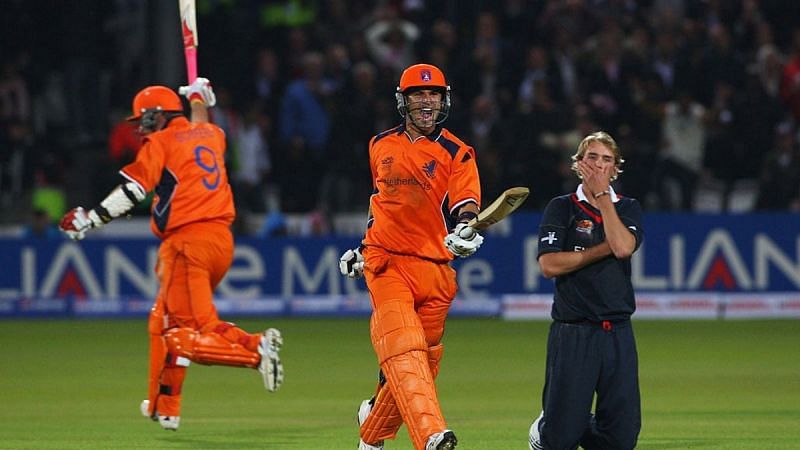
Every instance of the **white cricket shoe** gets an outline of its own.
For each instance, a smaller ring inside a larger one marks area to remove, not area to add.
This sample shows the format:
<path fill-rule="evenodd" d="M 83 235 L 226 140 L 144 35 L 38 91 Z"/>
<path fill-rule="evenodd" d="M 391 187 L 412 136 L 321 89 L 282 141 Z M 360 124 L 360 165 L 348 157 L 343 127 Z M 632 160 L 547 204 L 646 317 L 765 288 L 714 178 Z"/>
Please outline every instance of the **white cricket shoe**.
<path fill-rule="evenodd" d="M 529 450 L 543 450 L 543 445 L 541 441 L 540 426 L 541 422 L 543 418 L 543 410 L 536 420 L 532 424 L 529 431 Z"/>
<path fill-rule="evenodd" d="M 283 382 L 284 375 L 283 368 L 279 355 L 280 348 L 283 344 L 283 340 L 279 330 L 272 328 L 268 328 L 263 334 L 259 343 L 258 351 L 261 356 L 261 360 L 258 369 L 263 376 L 265 387 L 268 391 L 273 392 L 277 391 Z"/>
<path fill-rule="evenodd" d="M 455 448 L 457 444 L 457 440 L 455 434 L 450 430 L 444 430 L 444 431 L 431 435 L 428 440 L 426 445 L 425 450 L 451 450 Z"/>
<path fill-rule="evenodd" d="M 368 399 L 361 402 L 358 412 L 357 420 L 359 428 L 367 418 L 370 413 L 372 408 L 374 404 L 373 399 Z M 360 438 L 359 443 L 358 450 L 384 450 L 384 442 L 380 441 L 374 445 L 367 444 L 362 440 Z"/>
<path fill-rule="evenodd" d="M 152 416 L 149 412 L 150 400 L 143 400 L 140 405 L 140 411 L 143 416 L 150 418 L 154 421 L 158 421 L 162 428 L 166 430 L 175 431 L 178 429 L 180 421 L 180 416 L 170 416 L 158 415 L 156 411 Z"/>

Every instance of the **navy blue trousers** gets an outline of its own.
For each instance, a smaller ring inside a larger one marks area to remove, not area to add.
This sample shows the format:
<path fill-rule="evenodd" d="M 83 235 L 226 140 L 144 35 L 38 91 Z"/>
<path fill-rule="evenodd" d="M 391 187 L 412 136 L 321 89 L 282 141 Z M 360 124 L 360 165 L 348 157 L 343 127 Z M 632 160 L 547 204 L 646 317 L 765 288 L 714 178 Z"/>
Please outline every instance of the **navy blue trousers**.
<path fill-rule="evenodd" d="M 551 325 L 548 337 L 546 379 L 543 394 L 543 407 L 544 415 L 540 430 L 544 449 L 575 449 L 579 445 L 587 450 L 600 449 L 624 450 L 635 448 L 641 425 L 640 394 L 638 380 L 638 359 L 633 329 L 629 320 L 612 324 L 555 322 Z M 597 397 L 594 416 L 591 412 L 595 393 Z"/>

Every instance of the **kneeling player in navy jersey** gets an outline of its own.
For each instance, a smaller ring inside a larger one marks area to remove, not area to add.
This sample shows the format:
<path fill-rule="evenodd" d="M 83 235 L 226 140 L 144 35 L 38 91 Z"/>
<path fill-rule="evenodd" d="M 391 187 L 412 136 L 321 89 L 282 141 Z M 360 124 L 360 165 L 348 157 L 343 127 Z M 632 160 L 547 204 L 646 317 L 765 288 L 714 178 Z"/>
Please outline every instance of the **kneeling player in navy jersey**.
<path fill-rule="evenodd" d="M 555 278 L 555 293 L 551 315 L 553 320 L 548 337 L 545 387 L 542 398 L 543 411 L 530 427 L 529 444 L 531 449 L 575 449 L 579 445 L 586 449 L 631 449 L 635 447 L 641 426 L 637 352 L 630 317 L 636 309 L 631 277 L 630 257 L 642 242 L 641 207 L 637 200 L 618 195 L 610 184 L 621 172 L 622 159 L 616 141 L 606 132 L 596 132 L 584 138 L 573 156 L 572 169 L 581 181 L 575 192 L 552 199 L 545 209 L 539 231 L 538 258 L 542 273 L 549 278 Z M 595 394 L 596 406 L 592 413 Z"/>

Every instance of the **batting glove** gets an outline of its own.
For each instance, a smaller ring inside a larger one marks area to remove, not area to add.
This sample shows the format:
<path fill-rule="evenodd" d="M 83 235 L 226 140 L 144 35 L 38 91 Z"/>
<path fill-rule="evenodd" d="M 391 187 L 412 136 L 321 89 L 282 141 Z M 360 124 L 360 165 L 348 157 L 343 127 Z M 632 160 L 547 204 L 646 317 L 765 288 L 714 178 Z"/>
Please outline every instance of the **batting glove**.
<path fill-rule="evenodd" d="M 94 227 L 94 223 L 89 217 L 85 210 L 81 207 L 77 207 L 66 213 L 61 220 L 59 227 L 71 240 L 80 240 L 84 238 L 86 231 Z"/>
<path fill-rule="evenodd" d="M 483 238 L 476 230 L 464 223 L 459 223 L 450 234 L 444 238 L 444 243 L 447 249 L 455 256 L 464 258 L 470 256 L 476 252 L 483 242 Z"/>
<path fill-rule="evenodd" d="M 341 274 L 355 280 L 363 276 L 364 268 L 364 258 L 359 249 L 359 248 L 348 250 L 341 256 L 339 266 Z"/>
<path fill-rule="evenodd" d="M 210 82 L 207 78 L 199 77 L 189 86 L 181 86 L 179 89 L 179 93 L 187 98 L 190 102 L 194 100 L 200 100 L 208 107 L 213 107 L 216 103 L 216 98 Z"/>

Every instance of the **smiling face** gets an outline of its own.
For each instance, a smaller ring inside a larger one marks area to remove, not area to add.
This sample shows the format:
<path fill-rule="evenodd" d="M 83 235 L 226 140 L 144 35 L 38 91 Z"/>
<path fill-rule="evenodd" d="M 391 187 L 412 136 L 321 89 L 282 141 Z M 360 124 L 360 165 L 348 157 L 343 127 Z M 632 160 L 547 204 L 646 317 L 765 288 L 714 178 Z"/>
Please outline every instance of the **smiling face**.
<path fill-rule="evenodd" d="M 429 134 L 436 126 L 439 113 L 442 109 L 443 95 L 441 91 L 434 89 L 422 89 L 415 90 L 406 95 L 407 108 L 408 112 L 407 116 L 409 126 L 413 127 L 422 134 Z"/>

